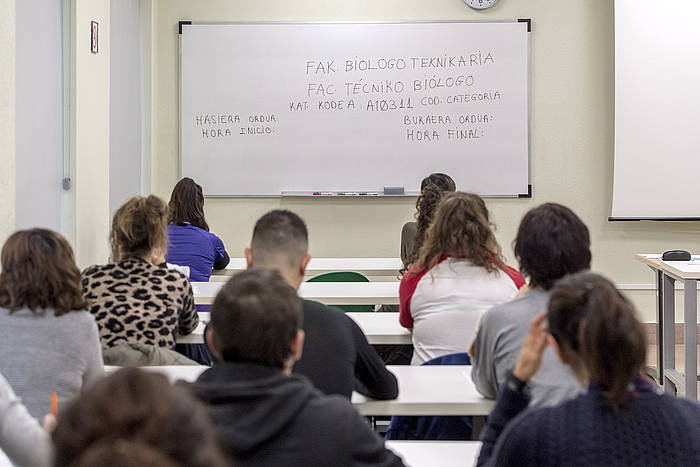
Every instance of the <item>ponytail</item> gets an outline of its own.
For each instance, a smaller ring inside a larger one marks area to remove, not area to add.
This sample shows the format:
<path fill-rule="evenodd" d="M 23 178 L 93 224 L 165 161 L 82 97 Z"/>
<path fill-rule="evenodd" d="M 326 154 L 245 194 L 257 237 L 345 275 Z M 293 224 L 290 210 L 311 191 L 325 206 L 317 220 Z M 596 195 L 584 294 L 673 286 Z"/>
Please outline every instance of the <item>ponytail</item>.
<path fill-rule="evenodd" d="M 160 250 L 164 253 L 167 248 L 167 225 L 166 220 L 167 208 L 163 200 L 152 194 L 147 197 L 134 196 L 118 209 L 113 218 L 111 239 L 112 245 L 112 259 L 116 261 L 132 257 L 145 258 L 155 251 Z"/>
<path fill-rule="evenodd" d="M 582 366 L 586 370 L 591 383 L 603 389 L 606 404 L 613 413 L 619 414 L 627 398 L 628 387 L 641 373 L 646 357 L 646 335 L 643 327 L 636 317 L 633 305 L 615 287 L 610 281 L 599 275 L 587 272 L 569 276 L 558 282 L 553 289 L 550 301 L 548 315 L 550 333 L 554 336 L 565 355 L 570 354 L 574 363 Z"/>

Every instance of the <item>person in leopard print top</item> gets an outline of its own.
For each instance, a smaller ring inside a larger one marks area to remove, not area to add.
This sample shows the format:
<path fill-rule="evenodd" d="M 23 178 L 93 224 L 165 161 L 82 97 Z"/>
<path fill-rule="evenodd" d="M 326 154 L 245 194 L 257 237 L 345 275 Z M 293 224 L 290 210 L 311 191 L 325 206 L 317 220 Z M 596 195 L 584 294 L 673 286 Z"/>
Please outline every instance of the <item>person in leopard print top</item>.
<path fill-rule="evenodd" d="M 177 336 L 191 333 L 198 324 L 198 315 L 195 309 L 192 288 L 187 278 L 181 273 L 162 266 L 167 245 L 167 207 L 160 198 L 152 195 L 147 197 L 135 197 L 126 202 L 116 213 L 113 220 L 111 237 L 113 262 L 105 265 L 94 265 L 82 272 L 82 285 L 85 298 L 98 325 L 102 347 L 107 348 L 126 343 L 141 343 L 174 349 Z"/>

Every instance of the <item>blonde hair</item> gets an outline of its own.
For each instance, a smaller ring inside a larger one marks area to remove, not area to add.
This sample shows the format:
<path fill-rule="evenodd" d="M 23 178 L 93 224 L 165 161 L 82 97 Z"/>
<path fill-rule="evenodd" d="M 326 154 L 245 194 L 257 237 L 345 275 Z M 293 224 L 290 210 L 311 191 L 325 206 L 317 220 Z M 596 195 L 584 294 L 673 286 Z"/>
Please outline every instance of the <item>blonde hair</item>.
<path fill-rule="evenodd" d="M 163 254 L 167 251 L 167 217 L 168 211 L 165 202 L 157 196 L 151 195 L 147 197 L 135 196 L 129 200 L 118 209 L 113 218 L 111 235 L 112 261 L 119 261 L 126 258 L 138 258 L 147 259 L 156 252 Z"/>

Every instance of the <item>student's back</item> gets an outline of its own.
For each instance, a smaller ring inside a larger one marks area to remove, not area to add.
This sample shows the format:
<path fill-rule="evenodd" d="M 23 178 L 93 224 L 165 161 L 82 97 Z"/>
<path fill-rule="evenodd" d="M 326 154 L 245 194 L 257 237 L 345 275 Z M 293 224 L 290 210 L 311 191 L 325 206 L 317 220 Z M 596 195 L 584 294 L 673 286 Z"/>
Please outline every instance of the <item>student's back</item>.
<path fill-rule="evenodd" d="M 168 252 L 166 258 L 168 263 L 186 266 L 190 268 L 190 280 L 196 282 L 205 282 L 209 281 L 214 263 L 223 259 L 226 254 L 223 243 L 219 237 L 207 231 L 192 225 L 185 225 L 169 224 L 168 229 Z"/>
<path fill-rule="evenodd" d="M 209 405 L 220 443 L 240 466 L 364 466 L 403 466 L 399 458 L 385 448 L 383 441 L 343 397 L 322 395 L 305 377 L 291 375 L 292 366 L 300 358 L 304 344 L 304 333 L 301 328 L 303 318 L 301 302 L 295 291 L 275 270 L 252 269 L 233 276 L 219 292 L 212 306 L 211 321 L 206 333 L 206 341 L 219 361 L 201 375 L 191 387 L 195 395 Z"/>
<path fill-rule="evenodd" d="M 505 466 L 536 465 L 541 467 L 566 465 L 571 466 L 683 466 L 700 465 L 700 405 L 687 400 L 656 392 L 650 382 L 638 381 L 634 398 L 619 416 L 601 407 L 600 400 L 604 397 L 598 388 L 592 387 L 584 394 L 559 406 L 526 412 L 509 424 L 502 437 L 507 439 L 507 446 L 502 446 L 492 465 Z"/>
<path fill-rule="evenodd" d="M 345 398 L 338 396 L 324 396 L 302 377 L 285 375 L 274 369 L 259 365 L 242 363 L 217 363 L 213 368 L 204 372 L 192 387 L 195 395 L 211 407 L 210 413 L 215 424 L 219 429 L 220 446 L 235 460 L 237 466 L 303 467 L 312 466 L 389 466 L 402 465 L 399 459 L 384 448 L 382 440 L 374 434 Z"/>
<path fill-rule="evenodd" d="M 326 394 L 338 394 L 350 399 L 353 388 L 370 397 L 377 399 L 392 399 L 397 397 L 398 389 L 395 377 L 387 371 L 381 359 L 367 341 L 366 337 L 357 324 L 340 310 L 315 302 L 304 300 L 303 305 L 304 322 L 303 326 L 306 336 L 302 357 L 294 366 L 293 371 L 308 377 L 319 390 Z M 327 364 L 332 359 L 333 365 Z"/>

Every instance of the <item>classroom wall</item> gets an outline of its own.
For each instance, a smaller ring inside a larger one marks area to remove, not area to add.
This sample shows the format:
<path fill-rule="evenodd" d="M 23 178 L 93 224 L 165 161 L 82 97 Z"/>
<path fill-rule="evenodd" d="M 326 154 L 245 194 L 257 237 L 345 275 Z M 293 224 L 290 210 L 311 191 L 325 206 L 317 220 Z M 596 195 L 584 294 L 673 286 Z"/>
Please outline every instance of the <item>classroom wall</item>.
<path fill-rule="evenodd" d="M 15 51 L 16 47 L 15 30 L 15 0 L 0 0 L 0 149 L 0 220 L 0 243 L 4 243 L 5 239 L 14 230 L 15 222 Z"/>
<path fill-rule="evenodd" d="M 73 0 L 73 76 L 72 85 L 71 135 L 74 164 L 75 245 L 77 262 L 81 269 L 92 264 L 106 262 L 109 256 L 108 237 L 110 222 L 109 218 L 110 120 L 110 93 L 109 89 L 110 55 L 110 0 Z M 99 53 L 93 54 L 90 47 L 91 21 L 99 22 Z"/>
<path fill-rule="evenodd" d="M 472 11 L 460 0 L 358 0 L 351 2 L 335 0 L 307 0 L 291 2 L 284 0 L 198 0 L 154 0 L 153 21 L 153 139 L 152 172 L 154 191 L 165 198 L 178 178 L 178 53 L 177 24 L 179 20 L 208 21 L 454 20 L 493 20 L 523 18 L 532 18 L 532 199 L 495 199 L 487 200 L 498 228 L 497 235 L 511 264 L 515 264 L 510 246 L 520 219 L 526 210 L 543 202 L 553 201 L 568 205 L 582 217 L 590 228 L 594 255 L 594 269 L 633 289 L 652 284 L 652 272 L 632 259 L 635 253 L 680 248 L 700 252 L 698 223 L 611 223 L 606 220 L 610 214 L 612 188 L 614 73 L 613 48 L 613 2 L 606 0 L 503 0 L 493 8 L 483 12 Z M 381 199 L 208 199 L 206 205 L 208 219 L 214 231 L 222 236 L 232 256 L 240 256 L 249 239 L 254 222 L 264 212 L 279 207 L 294 210 L 305 218 L 309 226 L 312 254 L 319 256 L 398 256 L 401 225 L 412 218 L 414 199 Z M 654 290 L 629 290 L 630 294 L 641 309 L 643 320 L 654 321 Z"/>

